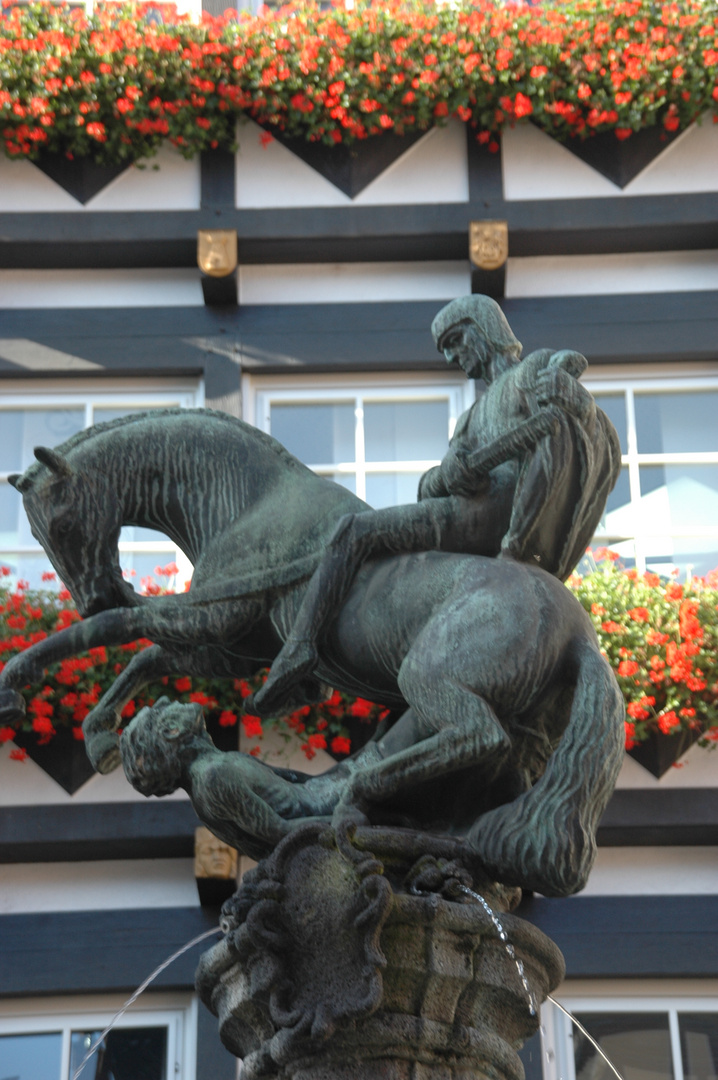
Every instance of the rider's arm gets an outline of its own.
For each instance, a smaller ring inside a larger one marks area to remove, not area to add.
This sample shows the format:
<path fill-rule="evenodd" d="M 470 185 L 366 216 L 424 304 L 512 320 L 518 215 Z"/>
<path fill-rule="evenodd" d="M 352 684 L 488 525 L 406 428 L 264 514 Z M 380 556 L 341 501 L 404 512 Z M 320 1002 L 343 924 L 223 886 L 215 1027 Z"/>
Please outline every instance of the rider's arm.
<path fill-rule="evenodd" d="M 471 450 L 475 449 L 468 436 L 470 420 L 475 404 L 459 418 L 446 455 L 440 464 L 427 471 L 420 479 L 418 493 L 418 500 L 446 497 L 453 494 L 470 496 L 477 493 L 485 486 L 486 478 L 484 474 L 476 474 L 469 465 L 468 460 Z"/>

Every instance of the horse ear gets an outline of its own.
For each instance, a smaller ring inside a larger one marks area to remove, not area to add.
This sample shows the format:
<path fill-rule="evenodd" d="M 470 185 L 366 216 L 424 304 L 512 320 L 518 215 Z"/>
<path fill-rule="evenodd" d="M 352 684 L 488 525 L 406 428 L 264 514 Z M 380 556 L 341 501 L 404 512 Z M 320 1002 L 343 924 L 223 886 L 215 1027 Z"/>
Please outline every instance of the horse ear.
<path fill-rule="evenodd" d="M 70 466 L 66 459 L 56 451 L 50 448 L 40 446 L 34 448 L 34 454 L 37 460 L 59 476 L 68 476 L 72 473 Z"/>
<path fill-rule="evenodd" d="M 15 489 L 21 493 L 24 493 L 32 487 L 32 480 L 24 474 L 12 474 L 8 476 L 8 481 Z"/>

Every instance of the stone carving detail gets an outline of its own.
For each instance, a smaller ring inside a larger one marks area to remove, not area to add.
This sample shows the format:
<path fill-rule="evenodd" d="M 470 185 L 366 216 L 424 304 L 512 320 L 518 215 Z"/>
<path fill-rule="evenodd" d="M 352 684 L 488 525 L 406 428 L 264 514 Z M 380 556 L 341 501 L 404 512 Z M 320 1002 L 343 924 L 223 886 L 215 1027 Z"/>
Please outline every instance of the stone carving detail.
<path fill-rule="evenodd" d="M 223 942 L 203 958 L 198 974 L 198 988 L 206 1003 L 220 1015 L 220 1032 L 226 1045 L 244 1060 L 244 1078 L 251 1080 L 276 1072 L 290 1060 L 316 1052 L 338 1028 L 376 1011 L 382 996 L 381 970 L 386 961 L 379 947 L 379 934 L 391 907 L 391 889 L 376 860 L 345 843 L 340 852 L 330 826 L 309 824 L 284 840 L 271 856 L 245 875 L 239 893 L 223 906 L 223 919 L 228 931 Z M 241 988 L 237 998 L 236 978 Z"/>
<path fill-rule="evenodd" d="M 454 1080 L 489 1077 L 493 1080 L 522 1080 L 523 1071 L 515 1049 L 539 1026 L 517 970 L 489 916 L 478 904 L 457 902 L 456 885 L 467 882 L 467 872 L 450 859 L 426 856 L 413 866 L 411 851 L 420 847 L 419 837 L 409 838 L 402 857 L 392 843 L 381 862 L 326 826 L 307 826 L 282 842 L 273 855 L 246 877 L 237 895 L 223 907 L 226 938 L 202 957 L 196 983 L 203 1001 L 218 1015 L 221 1039 L 243 1062 L 243 1080 L 352 1080 L 368 1076 L 391 1080 Z M 535 1000 L 543 1000 L 564 976 L 563 960 L 557 948 L 535 928 L 509 913 L 521 894 L 480 880 L 480 884 L 510 936 Z M 386 840 L 384 834 L 361 829 L 365 843 Z M 424 896 L 407 893 L 407 885 L 426 890 Z"/>

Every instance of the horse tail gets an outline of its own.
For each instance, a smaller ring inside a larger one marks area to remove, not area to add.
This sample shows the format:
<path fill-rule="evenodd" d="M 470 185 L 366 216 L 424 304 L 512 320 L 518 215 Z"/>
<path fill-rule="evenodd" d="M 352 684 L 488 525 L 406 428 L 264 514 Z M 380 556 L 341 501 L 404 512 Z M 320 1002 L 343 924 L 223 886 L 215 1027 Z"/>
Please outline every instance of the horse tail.
<path fill-rule="evenodd" d="M 532 788 L 512 802 L 483 814 L 466 839 L 473 854 L 479 858 L 485 869 L 503 883 L 515 884 L 548 896 L 568 896 L 584 888 L 596 856 L 595 830 L 611 796 L 624 754 L 625 704 L 614 675 L 595 643 L 586 635 L 575 643 L 576 680 L 568 722 L 557 747 L 549 759 L 544 773 Z"/>

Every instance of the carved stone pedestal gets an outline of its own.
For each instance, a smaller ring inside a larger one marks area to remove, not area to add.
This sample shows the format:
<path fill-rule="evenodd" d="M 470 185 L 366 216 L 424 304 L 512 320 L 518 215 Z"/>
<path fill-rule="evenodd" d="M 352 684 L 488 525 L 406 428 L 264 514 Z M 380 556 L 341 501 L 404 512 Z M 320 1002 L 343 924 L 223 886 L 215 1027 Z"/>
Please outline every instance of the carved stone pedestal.
<path fill-rule="evenodd" d="M 473 888 L 482 895 L 498 919 L 516 956 L 511 956 L 490 913 L 461 889 L 470 882 L 466 868 L 440 854 L 417 857 L 418 836 L 387 830 L 362 830 L 353 843 L 324 826 L 307 826 L 288 838 L 246 880 L 224 909 L 225 939 L 202 956 L 196 982 L 203 1001 L 218 1016 L 221 1041 L 243 1062 L 243 1080 L 279 1077 L 283 1080 L 522 1080 L 523 1070 L 516 1051 L 538 1029 L 538 1006 L 564 976 L 563 958 L 555 945 L 534 927 L 510 914 L 520 892 L 481 880 L 474 871 Z M 529 991 L 524 984 L 517 962 L 521 963 Z"/>

